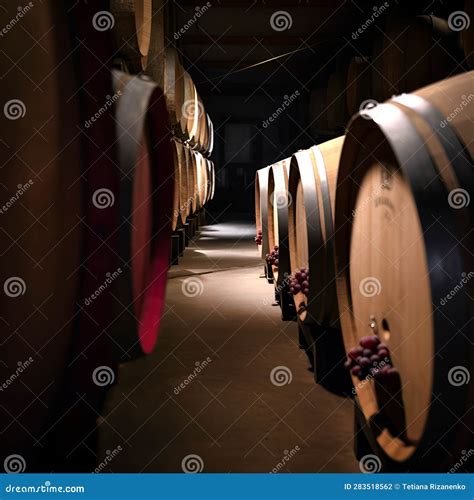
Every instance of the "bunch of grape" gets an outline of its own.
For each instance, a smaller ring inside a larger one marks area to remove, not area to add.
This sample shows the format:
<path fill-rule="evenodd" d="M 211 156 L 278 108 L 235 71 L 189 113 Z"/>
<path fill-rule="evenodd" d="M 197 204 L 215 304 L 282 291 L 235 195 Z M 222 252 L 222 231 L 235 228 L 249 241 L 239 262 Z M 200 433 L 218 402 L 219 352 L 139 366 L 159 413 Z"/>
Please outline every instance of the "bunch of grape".
<path fill-rule="evenodd" d="M 278 268 L 279 258 L 279 247 L 274 245 L 274 249 L 268 254 L 266 254 L 266 262 L 270 265 L 274 267 Z"/>
<path fill-rule="evenodd" d="M 293 274 L 291 278 L 290 285 L 290 292 L 293 296 L 301 292 L 307 296 L 309 292 L 309 270 L 306 268 L 301 268 L 301 270 Z"/>
<path fill-rule="evenodd" d="M 387 345 L 380 342 L 379 338 L 375 335 L 370 335 L 362 338 L 359 343 L 359 346 L 351 349 L 348 354 L 344 367 L 350 371 L 352 375 L 362 380 L 370 375 L 377 379 L 394 375 L 398 372 L 392 365 L 389 349 Z"/>
<path fill-rule="evenodd" d="M 257 234 L 254 239 L 256 244 L 259 245 L 263 244 L 262 243 L 262 230 L 258 230 L 257 233 Z"/>

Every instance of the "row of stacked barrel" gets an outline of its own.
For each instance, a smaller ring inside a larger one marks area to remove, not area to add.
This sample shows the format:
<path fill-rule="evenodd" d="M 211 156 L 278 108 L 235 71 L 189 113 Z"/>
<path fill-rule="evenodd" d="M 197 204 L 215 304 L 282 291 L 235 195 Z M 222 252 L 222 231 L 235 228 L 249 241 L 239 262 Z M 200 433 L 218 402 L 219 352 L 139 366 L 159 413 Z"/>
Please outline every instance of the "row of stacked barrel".
<path fill-rule="evenodd" d="M 468 422 L 473 420 L 474 387 L 471 379 L 474 367 L 473 306 L 473 214 L 471 200 L 474 187 L 474 70 L 399 96 L 352 116 L 345 135 L 305 150 L 256 172 L 256 240 L 262 257 L 266 259 L 265 271 L 268 280 L 273 283 L 285 319 L 297 319 L 306 349 L 314 355 L 318 382 L 344 396 L 354 397 L 359 418 L 359 458 L 371 455 L 373 470 L 462 470 L 469 465 L 464 453 L 474 445 Z"/>
<path fill-rule="evenodd" d="M 13 27 L 13 19 L 23 27 L 11 29 L 0 62 L 5 103 L 0 119 L 4 131 L 0 144 L 1 172 L 0 179 L 6 203 L 2 208 L 2 256 L 6 263 L 1 270 L 0 315 L 4 324 L 0 376 L 8 388 L 21 375 L 21 381 L 2 393 L 1 429 L 1 461 L 7 472 L 15 471 L 89 471 L 94 469 L 97 421 L 107 391 L 117 379 L 119 363 L 150 353 L 155 346 L 163 313 L 173 234 L 187 225 L 195 229 L 204 205 L 213 197 L 212 125 L 192 80 L 182 68 L 174 48 L 165 48 L 165 30 L 160 0 L 76 2 L 72 5 L 46 0 L 31 13 L 31 4 L 20 9 L 13 5 L 0 11 L 1 25 Z M 32 44 L 26 32 L 42 44 Z"/>
<path fill-rule="evenodd" d="M 385 13 L 383 4 L 376 13 L 387 16 L 382 19 L 373 16 L 360 31 L 353 32 L 351 42 L 355 45 L 359 44 L 358 54 L 349 61 L 338 58 L 338 69 L 328 76 L 326 84 L 314 89 L 311 94 L 310 107 L 312 117 L 311 130 L 316 135 L 343 130 L 350 116 L 357 112 L 360 106 L 372 106 L 402 92 L 409 92 L 449 76 L 453 76 L 467 68 L 474 69 L 474 22 L 474 8 L 471 1 L 466 0 L 465 11 L 456 11 L 447 19 L 442 19 L 433 15 L 425 15 L 404 19 Z M 373 34 L 365 33 L 374 25 L 378 25 Z"/>
<path fill-rule="evenodd" d="M 182 64 L 177 50 L 173 47 L 165 46 L 163 33 L 156 33 L 162 25 L 162 31 L 166 31 L 166 5 L 160 0 L 112 0 L 110 6 L 114 21 L 113 34 L 116 45 L 120 52 L 119 66 L 124 72 L 145 75 L 162 87 L 165 96 L 174 143 L 173 150 L 175 186 L 173 200 L 172 225 L 173 231 L 186 224 L 189 218 L 201 211 L 206 203 L 212 199 L 215 185 L 214 164 L 210 158 L 213 148 L 213 123 L 206 111 L 203 102 L 191 77 Z"/>
<path fill-rule="evenodd" d="M 174 48 L 167 48 L 165 59 L 165 94 L 171 119 L 174 141 L 175 182 L 173 219 L 172 224 L 174 230 L 186 223 L 193 214 L 199 213 L 214 196 L 215 184 L 215 173 L 213 161 L 209 159 L 213 151 L 214 139 L 214 132 L 212 120 L 205 110 L 203 102 L 188 72 L 184 70 L 177 52 Z"/>

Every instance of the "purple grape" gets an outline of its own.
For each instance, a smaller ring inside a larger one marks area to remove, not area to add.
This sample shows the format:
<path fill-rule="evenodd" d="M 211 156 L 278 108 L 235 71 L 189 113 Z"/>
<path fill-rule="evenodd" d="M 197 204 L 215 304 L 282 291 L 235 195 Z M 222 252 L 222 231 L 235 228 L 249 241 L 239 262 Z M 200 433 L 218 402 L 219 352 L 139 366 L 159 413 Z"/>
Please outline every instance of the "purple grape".
<path fill-rule="evenodd" d="M 361 372 L 361 367 L 359 366 L 355 366 L 351 368 L 351 374 L 354 376 L 358 376 Z"/>
<path fill-rule="evenodd" d="M 354 347 L 349 351 L 348 356 L 353 360 L 355 360 L 362 355 L 362 349 L 359 347 Z"/>
<path fill-rule="evenodd" d="M 361 357 L 359 361 L 358 362 L 361 367 L 364 368 L 368 367 L 370 365 L 370 361 L 369 358 L 365 357 Z"/>
<path fill-rule="evenodd" d="M 379 339 L 374 335 L 370 335 L 372 336 L 367 336 L 363 337 L 360 341 L 360 345 L 364 348 L 373 350 L 376 349 L 378 344 L 379 344 Z"/>
<path fill-rule="evenodd" d="M 381 349 L 377 351 L 378 356 L 382 359 L 387 358 L 388 358 L 389 354 L 387 350 L 385 349 Z"/>
<path fill-rule="evenodd" d="M 373 353 L 374 352 L 370 349 L 363 349 L 363 351 L 362 355 L 365 357 L 370 358 L 370 357 Z"/>

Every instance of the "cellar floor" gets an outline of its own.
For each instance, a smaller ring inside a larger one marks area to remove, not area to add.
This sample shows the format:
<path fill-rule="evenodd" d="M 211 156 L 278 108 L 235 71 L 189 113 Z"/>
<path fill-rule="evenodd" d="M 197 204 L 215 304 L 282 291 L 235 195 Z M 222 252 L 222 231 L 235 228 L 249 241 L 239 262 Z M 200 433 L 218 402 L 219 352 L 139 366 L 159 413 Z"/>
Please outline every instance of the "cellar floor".
<path fill-rule="evenodd" d="M 110 392 L 101 424 L 98 463 L 108 458 L 104 471 L 123 472 L 181 472 L 183 466 L 192 469 L 193 464 L 202 464 L 203 472 L 269 472 L 276 468 L 282 472 L 353 472 L 360 471 L 352 451 L 353 411 L 351 402 L 332 395 L 314 384 L 305 354 L 298 348 L 296 324 L 281 321 L 278 307 L 272 307 L 272 287 L 258 276 L 262 269 L 253 240 L 255 230 L 251 223 L 227 222 L 202 227 L 199 237 L 186 250 L 178 266 L 173 266 L 169 274 L 166 311 L 157 347 L 149 356 L 121 366 L 118 383 Z M 269 375 L 275 367 L 283 367 L 290 383 L 281 386 L 273 385 Z"/>

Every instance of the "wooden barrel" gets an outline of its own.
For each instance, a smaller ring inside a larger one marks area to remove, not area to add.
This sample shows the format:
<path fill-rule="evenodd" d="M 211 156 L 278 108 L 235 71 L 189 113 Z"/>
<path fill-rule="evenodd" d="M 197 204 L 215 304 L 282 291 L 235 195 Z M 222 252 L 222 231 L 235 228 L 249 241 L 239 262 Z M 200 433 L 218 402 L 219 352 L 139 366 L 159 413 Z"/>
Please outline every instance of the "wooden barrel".
<path fill-rule="evenodd" d="M 120 210 L 122 221 L 120 228 L 120 253 L 124 263 L 122 274 L 117 280 L 117 319 L 112 326 L 115 342 L 121 347 L 120 354 L 123 361 L 152 352 L 156 342 L 164 303 L 167 273 L 169 262 L 170 241 L 174 191 L 174 166 L 170 126 L 164 96 L 160 88 L 152 81 L 143 77 L 132 77 L 114 70 L 114 82 L 116 89 L 123 89 L 117 105 L 116 115 L 120 170 L 123 176 L 121 183 Z M 124 304 L 130 305 L 124 311 Z"/>
<path fill-rule="evenodd" d="M 172 227 L 173 232 L 179 224 L 185 222 L 187 214 L 187 203 L 186 205 L 188 185 L 187 184 L 187 173 L 183 147 L 182 143 L 174 139 L 172 140 L 173 146 L 172 148 L 173 152 L 174 176 L 173 216 L 172 219 Z"/>
<path fill-rule="evenodd" d="M 300 292 L 294 298 L 296 308 L 301 320 L 307 323 L 315 323 L 334 328 L 339 327 L 335 284 L 334 255 L 334 235 L 333 224 L 335 205 L 335 191 L 341 151 L 344 137 L 340 137 L 303 151 L 298 152 L 292 157 L 289 179 L 289 191 L 292 202 L 288 210 L 288 226 L 291 266 L 292 272 L 298 272 L 302 267 L 309 269 L 309 292 L 307 296 Z"/>
<path fill-rule="evenodd" d="M 208 120 L 208 116 L 206 112 L 203 104 L 201 99 L 201 107 L 199 110 L 199 118 L 198 116 L 199 124 L 199 134 L 197 148 L 202 154 L 206 154 L 208 146 L 209 138 Z"/>
<path fill-rule="evenodd" d="M 187 170 L 188 184 L 187 196 L 189 211 L 189 215 L 192 215 L 196 210 L 196 174 L 194 153 L 188 146 L 184 146 L 184 152 L 186 163 Z"/>
<path fill-rule="evenodd" d="M 192 121 L 192 127 L 189 132 L 189 143 L 192 148 L 200 152 L 203 152 L 202 143 L 205 139 L 205 129 L 207 129 L 207 125 L 205 117 L 205 112 L 202 100 L 195 86 L 194 88 L 195 92 L 195 100 L 193 105 L 187 108 L 190 114 L 190 117 Z"/>
<path fill-rule="evenodd" d="M 339 71 L 335 71 L 329 78 L 326 94 L 326 111 L 328 128 L 335 131 L 343 131 L 346 125 L 348 118 L 348 114 L 346 104 L 346 79 L 344 74 Z"/>
<path fill-rule="evenodd" d="M 288 237 L 288 207 L 293 202 L 288 192 L 288 180 L 291 158 L 287 158 L 270 166 L 268 177 L 268 199 L 267 204 L 268 220 L 267 224 L 268 230 L 268 239 L 269 249 L 272 250 L 276 245 L 278 248 L 278 266 L 273 266 L 273 275 L 275 279 L 275 285 L 280 287 L 291 272 L 290 263 L 290 257 Z"/>
<path fill-rule="evenodd" d="M 146 69 L 150 48 L 153 12 L 152 5 L 152 0 L 112 0 L 110 4 L 110 12 L 104 11 L 97 13 L 93 21 L 98 26 L 98 30 L 105 30 L 109 24 L 109 29 L 112 28 L 118 50 L 126 60 L 128 67 L 134 72 L 140 72 Z"/>
<path fill-rule="evenodd" d="M 452 23 L 457 19 L 456 28 L 461 28 L 462 44 L 466 61 L 470 69 L 474 69 L 474 3 L 470 0 L 466 0 L 464 7 L 464 14 L 454 14 L 457 18 L 450 18 Z"/>
<path fill-rule="evenodd" d="M 207 118 L 208 138 L 208 142 L 206 148 L 206 154 L 208 157 L 212 155 L 213 150 L 214 146 L 214 128 L 213 123 L 209 115 L 210 114 L 206 114 Z"/>
<path fill-rule="evenodd" d="M 207 191 L 207 167 L 206 160 L 199 151 L 194 151 L 195 158 L 196 162 L 196 177 L 197 181 L 195 185 L 196 185 L 196 191 L 197 205 L 198 209 L 202 209 L 206 203 Z"/>
<path fill-rule="evenodd" d="M 175 141 L 175 147 L 177 152 L 177 156 L 179 164 L 180 174 L 180 182 L 179 186 L 180 190 L 180 219 L 182 223 L 185 223 L 187 218 L 191 213 L 191 206 L 190 177 L 188 162 L 188 157 L 186 151 L 186 146 L 179 141 Z"/>
<path fill-rule="evenodd" d="M 356 347 L 363 336 L 374 334 L 388 346 L 395 372 L 389 379 L 373 381 L 353 379 L 360 405 L 383 460 L 399 463 L 406 470 L 449 470 L 474 443 L 467 424 L 473 420 L 472 410 L 474 401 L 472 375 L 474 368 L 472 318 L 473 314 L 472 231 L 473 222 L 471 197 L 473 192 L 474 122 L 474 72 L 469 72 L 397 98 L 366 112 L 365 118 L 357 117 L 351 122 L 342 153 L 337 187 L 336 244 L 338 278 L 337 285 L 342 328 L 346 350 Z"/>
<path fill-rule="evenodd" d="M 262 234 L 262 243 L 258 247 L 260 252 L 260 256 L 263 257 L 269 252 L 268 229 L 268 180 L 270 167 L 267 167 L 257 170 L 255 180 L 255 203 L 256 225 L 256 229 L 257 235 L 261 230 Z"/>
<path fill-rule="evenodd" d="M 184 137 L 189 143 L 193 147 L 197 144 L 198 140 L 199 126 L 199 97 L 193 82 L 188 73 L 184 70 L 183 74 L 184 80 L 184 101 L 182 106 L 181 127 Z"/>
<path fill-rule="evenodd" d="M 209 189 L 209 194 L 208 201 L 210 201 L 214 198 L 215 190 L 215 166 L 213 161 L 212 160 L 208 160 L 209 170 L 208 169 Z"/>
<path fill-rule="evenodd" d="M 360 107 L 370 99 L 373 99 L 371 87 L 371 68 L 370 63 L 367 58 L 356 56 L 351 59 L 347 72 L 346 91 L 346 99 L 347 109 L 350 116 L 358 112 Z"/>
<path fill-rule="evenodd" d="M 182 137 L 181 124 L 181 119 L 184 100 L 184 86 L 183 69 L 175 48 L 169 47 L 165 51 L 165 66 L 164 91 L 166 99 L 170 122 L 174 132 L 178 137 Z"/>
<path fill-rule="evenodd" d="M 446 21 L 434 16 L 418 16 L 407 20 L 399 18 L 387 17 L 384 32 L 380 32 L 374 45 L 372 80 L 375 99 L 381 102 L 390 97 L 404 92 L 408 92 L 450 76 L 457 70 L 457 58 L 449 52 L 455 52 L 456 40 Z"/>
<path fill-rule="evenodd" d="M 53 414 L 65 382 L 68 360 L 77 330 L 77 303 L 82 273 L 84 234 L 84 211 L 91 199 L 83 199 L 84 187 L 80 129 L 84 129 L 84 119 L 80 116 L 79 87 L 74 64 L 72 38 L 69 33 L 66 9 L 61 3 L 46 0 L 37 11 L 24 6 L 21 26 L 12 27 L 7 36 L 9 40 L 0 53 L 3 101 L 0 122 L 3 130 L 0 145 L 1 222 L 2 236 L 0 245 L 3 262 L 0 272 L 0 315 L 2 319 L 0 378 L 2 382 L 0 417 L 0 454 L 4 472 L 50 472 L 44 457 L 49 435 L 56 420 Z M 0 10 L 1 25 L 6 26 L 18 14 L 17 6 L 12 4 Z M 30 36 L 42 43 L 32 45 Z M 12 61 L 21 61 L 21 66 L 12 65 Z M 35 92 L 32 81 L 40 85 Z"/>

